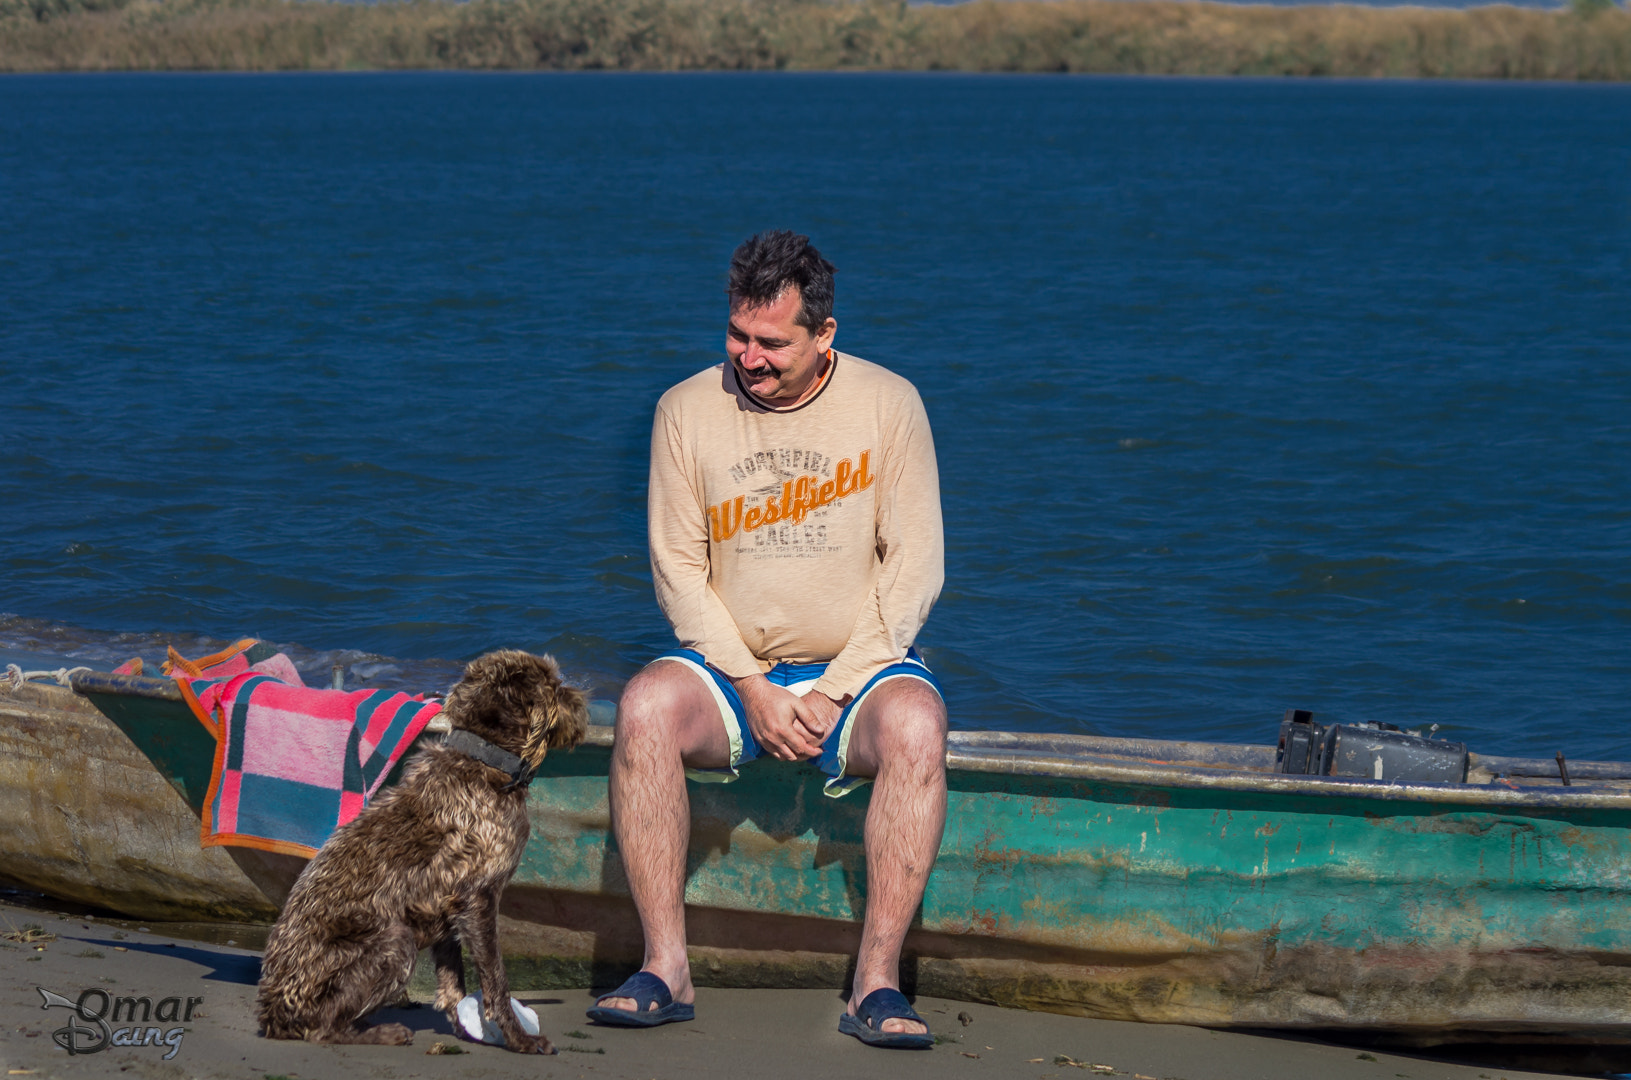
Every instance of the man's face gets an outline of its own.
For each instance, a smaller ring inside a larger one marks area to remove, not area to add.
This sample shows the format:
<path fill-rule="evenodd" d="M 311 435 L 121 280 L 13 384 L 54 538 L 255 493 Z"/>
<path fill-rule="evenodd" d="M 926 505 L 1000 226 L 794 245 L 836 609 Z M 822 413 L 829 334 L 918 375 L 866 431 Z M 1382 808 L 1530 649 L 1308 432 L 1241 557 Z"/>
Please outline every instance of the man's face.
<path fill-rule="evenodd" d="M 757 398 L 780 407 L 798 404 L 814 390 L 826 368 L 826 353 L 835 336 L 837 322 L 829 317 L 818 334 L 795 322 L 803 300 L 797 287 L 788 287 L 774 302 L 756 307 L 739 304 L 731 310 L 727 331 L 726 350 L 742 384 Z"/>

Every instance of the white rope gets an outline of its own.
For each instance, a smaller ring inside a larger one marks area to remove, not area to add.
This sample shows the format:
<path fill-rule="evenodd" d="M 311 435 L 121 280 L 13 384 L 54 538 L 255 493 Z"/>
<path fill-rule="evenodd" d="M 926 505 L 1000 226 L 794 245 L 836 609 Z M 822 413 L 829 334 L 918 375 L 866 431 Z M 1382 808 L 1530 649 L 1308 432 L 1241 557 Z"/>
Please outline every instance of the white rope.
<path fill-rule="evenodd" d="M 54 670 L 23 671 L 16 663 L 7 665 L 4 679 L 10 690 L 16 691 L 27 681 L 39 679 L 54 679 L 60 686 L 71 687 L 71 677 L 79 673 L 95 671 L 92 667 L 80 666 L 69 668 L 61 668 Z"/>

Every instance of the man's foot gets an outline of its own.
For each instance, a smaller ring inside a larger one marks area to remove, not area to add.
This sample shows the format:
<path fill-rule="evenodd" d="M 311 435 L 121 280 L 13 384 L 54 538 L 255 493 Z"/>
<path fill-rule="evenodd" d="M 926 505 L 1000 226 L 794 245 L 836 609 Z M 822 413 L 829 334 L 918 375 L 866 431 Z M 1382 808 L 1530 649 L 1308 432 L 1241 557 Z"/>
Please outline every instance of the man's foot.
<path fill-rule="evenodd" d="M 588 1019 L 613 1026 L 636 1027 L 651 1027 L 672 1022 L 686 1021 L 694 1018 L 694 1007 L 691 1000 L 677 1001 L 668 983 L 654 973 L 642 970 L 633 975 L 615 990 L 599 999 L 595 1007 L 587 1011 Z M 681 984 L 679 990 L 686 998 L 694 1000 L 694 990 L 687 972 L 675 981 Z"/>
<path fill-rule="evenodd" d="M 926 1049 L 933 1046 L 934 1040 L 926 1025 L 899 991 L 890 987 L 881 987 L 872 991 L 857 1002 L 852 998 L 849 1011 L 839 1019 L 839 1031 L 852 1035 L 869 1045 L 891 1048 Z"/>

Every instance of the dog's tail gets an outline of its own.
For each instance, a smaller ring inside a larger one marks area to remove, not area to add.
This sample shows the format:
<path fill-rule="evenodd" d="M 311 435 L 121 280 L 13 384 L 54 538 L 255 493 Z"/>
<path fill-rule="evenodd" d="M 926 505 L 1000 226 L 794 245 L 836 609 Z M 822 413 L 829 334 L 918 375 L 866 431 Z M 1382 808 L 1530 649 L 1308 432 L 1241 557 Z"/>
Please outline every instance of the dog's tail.
<path fill-rule="evenodd" d="M 299 1029 L 296 1016 L 286 1000 L 282 1000 L 281 996 L 263 986 L 257 996 L 256 1005 L 256 1015 L 263 1036 L 272 1039 L 303 1039 L 304 1031 Z"/>

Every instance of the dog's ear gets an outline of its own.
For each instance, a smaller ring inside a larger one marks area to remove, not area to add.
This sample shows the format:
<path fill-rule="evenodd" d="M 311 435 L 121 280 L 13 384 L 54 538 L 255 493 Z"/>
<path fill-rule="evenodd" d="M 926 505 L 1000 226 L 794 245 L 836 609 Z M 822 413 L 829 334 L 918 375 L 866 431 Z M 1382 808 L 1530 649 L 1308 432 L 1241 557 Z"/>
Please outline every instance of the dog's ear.
<path fill-rule="evenodd" d="M 582 690 L 556 682 L 548 693 L 541 694 L 533 712 L 531 730 L 520 756 L 534 767 L 541 763 L 548 749 L 566 749 L 578 745 L 584 738 L 588 720 L 588 699 Z"/>

